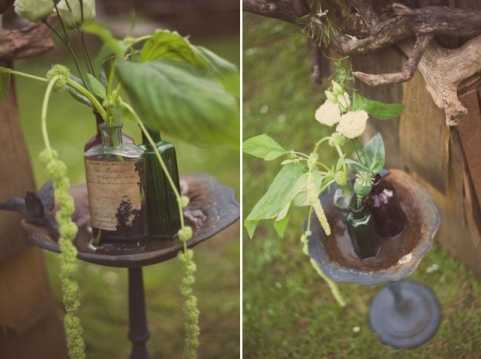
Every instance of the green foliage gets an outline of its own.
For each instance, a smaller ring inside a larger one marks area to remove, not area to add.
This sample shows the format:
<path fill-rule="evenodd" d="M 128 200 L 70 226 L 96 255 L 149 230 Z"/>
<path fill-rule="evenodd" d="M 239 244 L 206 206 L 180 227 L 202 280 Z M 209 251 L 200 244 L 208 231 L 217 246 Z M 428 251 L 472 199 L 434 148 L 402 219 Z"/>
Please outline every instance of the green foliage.
<path fill-rule="evenodd" d="M 102 41 L 105 47 L 110 50 L 112 54 L 119 56 L 123 56 L 126 51 L 128 47 L 126 43 L 117 39 L 112 35 L 111 31 L 102 25 L 94 21 L 90 21 L 85 23 L 81 26 L 81 30 L 86 33 L 98 36 Z"/>
<path fill-rule="evenodd" d="M 285 218 L 291 202 L 294 198 L 298 191 L 296 184 L 301 177 L 305 173 L 306 167 L 302 164 L 288 164 L 283 167 L 274 179 L 268 190 L 254 207 L 246 219 L 245 224 L 250 236 L 253 236 L 258 222 L 262 220 L 278 218 L 279 219 Z"/>
<path fill-rule="evenodd" d="M 395 118 L 399 117 L 403 110 L 403 105 L 396 103 L 390 104 L 366 98 L 355 91 L 353 94 L 352 107 L 353 110 L 363 110 L 373 117 L 380 120 L 386 120 Z"/>
<path fill-rule="evenodd" d="M 231 95 L 217 82 L 191 70 L 165 61 L 159 61 L 144 63 L 135 63 L 124 61 L 119 61 L 117 71 L 120 82 L 146 126 L 193 144 L 203 146 L 215 144 L 222 145 L 238 146 L 239 136 L 239 124 L 238 105 L 236 99 Z"/>
<path fill-rule="evenodd" d="M 245 141 L 243 145 L 243 152 L 259 158 L 263 159 L 267 161 L 273 160 L 289 152 L 285 149 L 268 135 L 263 134 L 251 138 Z"/>
<path fill-rule="evenodd" d="M 348 159 L 347 162 L 349 164 L 358 171 L 368 172 L 374 175 L 380 172 L 384 168 L 385 162 L 385 150 L 384 143 L 382 137 L 378 132 L 364 145 L 364 147 L 354 152 L 355 160 Z"/>
<path fill-rule="evenodd" d="M 350 89 L 354 81 L 354 78 L 352 74 L 352 65 L 351 61 L 349 57 L 343 57 L 333 62 L 334 68 L 334 77 L 336 82 L 342 87 L 346 89 Z"/>
<path fill-rule="evenodd" d="M 87 79 L 89 87 L 94 94 L 94 95 L 103 100 L 106 99 L 107 95 L 106 89 L 104 85 L 94 76 L 92 74 L 88 73 L 87 75 Z"/>

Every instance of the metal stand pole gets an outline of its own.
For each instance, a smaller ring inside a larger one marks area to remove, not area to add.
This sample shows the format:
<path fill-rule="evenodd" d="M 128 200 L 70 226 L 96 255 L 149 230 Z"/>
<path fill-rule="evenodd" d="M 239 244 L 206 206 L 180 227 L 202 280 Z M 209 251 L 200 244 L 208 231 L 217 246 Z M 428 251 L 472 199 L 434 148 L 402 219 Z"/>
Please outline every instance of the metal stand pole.
<path fill-rule="evenodd" d="M 129 276 L 129 338 L 132 343 L 131 359 L 148 359 L 149 357 L 146 344 L 150 335 L 148 330 L 147 323 L 143 277 L 142 267 L 128 268 Z"/>

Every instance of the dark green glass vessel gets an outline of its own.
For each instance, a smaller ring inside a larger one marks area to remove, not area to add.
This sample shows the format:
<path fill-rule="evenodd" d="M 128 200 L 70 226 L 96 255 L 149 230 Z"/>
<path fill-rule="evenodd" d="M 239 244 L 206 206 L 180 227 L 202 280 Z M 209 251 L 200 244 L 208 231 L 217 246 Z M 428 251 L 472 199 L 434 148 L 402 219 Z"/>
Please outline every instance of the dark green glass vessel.
<path fill-rule="evenodd" d="M 167 178 L 164 173 L 153 148 L 144 135 L 143 139 L 144 155 L 144 172 L 143 185 L 145 198 L 146 220 L 148 238 L 155 239 L 171 239 L 176 235 L 180 228 L 180 220 L 178 206 L 175 194 L 171 187 Z M 180 191 L 178 167 L 177 164 L 176 151 L 174 145 L 166 141 L 162 140 L 159 132 L 148 131 L 153 140 L 164 161 L 178 191 Z"/>

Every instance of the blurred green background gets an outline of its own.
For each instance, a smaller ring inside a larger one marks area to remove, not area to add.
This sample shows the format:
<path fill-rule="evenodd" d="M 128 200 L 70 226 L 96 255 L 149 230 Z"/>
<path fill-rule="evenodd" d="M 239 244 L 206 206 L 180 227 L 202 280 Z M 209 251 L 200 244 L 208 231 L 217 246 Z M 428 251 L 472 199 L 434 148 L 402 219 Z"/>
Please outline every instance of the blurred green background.
<path fill-rule="evenodd" d="M 291 219 L 284 239 L 278 239 L 270 223 L 259 227 L 254 239 L 248 240 L 244 230 L 243 254 L 244 282 L 244 314 L 243 319 L 244 357 L 255 359 L 304 358 L 481 358 L 481 284 L 461 263 L 452 259 L 437 245 L 423 261 L 412 279 L 430 286 L 436 293 L 442 305 L 443 320 L 437 335 L 428 343 L 417 349 L 400 351 L 383 346 L 369 329 L 367 318 L 369 301 L 381 288 L 342 284 L 340 288 L 349 303 L 343 310 L 337 305 L 327 286 L 314 270 L 301 249 L 300 237 L 307 212 L 297 208 Z M 284 147 L 309 153 L 316 140 L 327 133 L 314 119 L 314 112 L 323 100 L 323 89 L 311 82 L 311 58 L 305 37 L 298 28 L 285 23 L 244 13 L 244 116 L 243 121 L 244 139 L 266 132 Z M 280 161 L 265 162 L 246 155 L 243 166 L 244 210 L 245 216 L 265 191 L 279 169 Z M 325 151 L 323 159 L 329 159 L 330 153 Z"/>
<path fill-rule="evenodd" d="M 195 292 L 199 298 L 201 330 L 200 358 L 239 358 L 240 309 L 239 288 L 240 255 L 239 228 L 237 224 L 228 230 L 196 248 L 195 257 L 198 267 Z M 85 331 L 89 359 L 128 358 L 130 350 L 130 343 L 127 338 L 128 313 L 127 290 L 127 270 L 81 263 L 78 275 L 82 302 L 80 315 Z M 175 259 L 165 263 L 145 268 L 144 274 L 149 327 L 151 336 L 148 345 L 152 358 L 181 358 L 184 337 L 182 299 L 179 289 L 182 265 Z M 52 145 L 67 164 L 72 183 L 84 183 L 83 145 L 95 132 L 95 122 L 90 111 L 65 93 L 55 93 L 52 98 L 48 119 L 48 127 Z M 239 152 L 220 150 L 213 148 L 201 149 L 171 140 L 176 144 L 181 175 L 204 171 L 216 177 L 225 184 L 234 188 L 239 198 Z M 45 170 L 37 157 L 43 146 L 40 131 L 40 110 L 45 86 L 36 82 L 19 78 L 17 82 L 17 91 L 22 125 L 32 160 L 38 187 L 47 180 Z M 204 45 L 233 62 L 239 65 L 239 35 L 228 31 L 212 36 L 212 30 L 210 35 L 192 36 L 191 40 L 195 43 Z M 57 63 L 69 63 L 68 57 L 62 51 L 57 50 L 46 55 L 27 61 L 20 61 L 15 64 L 19 70 L 44 75 L 51 65 Z M 48 254 L 47 259 L 50 278 L 55 294 L 60 298 L 58 267 L 59 263 L 56 255 Z M 126 131 L 137 139 L 140 133 L 134 125 L 126 123 Z"/>

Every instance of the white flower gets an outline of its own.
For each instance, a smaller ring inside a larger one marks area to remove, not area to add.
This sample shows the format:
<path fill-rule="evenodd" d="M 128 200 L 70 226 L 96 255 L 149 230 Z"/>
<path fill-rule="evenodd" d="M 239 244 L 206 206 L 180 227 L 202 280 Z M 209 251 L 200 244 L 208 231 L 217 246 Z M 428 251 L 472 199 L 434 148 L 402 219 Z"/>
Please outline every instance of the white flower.
<path fill-rule="evenodd" d="M 337 103 L 341 105 L 341 107 L 345 110 L 349 108 L 351 104 L 350 97 L 348 93 L 346 92 L 343 93 L 337 96 Z"/>
<path fill-rule="evenodd" d="M 82 24 L 81 0 L 62 0 L 57 5 L 59 12 L 60 16 L 67 27 L 72 28 L 80 27 Z M 96 13 L 95 0 L 83 0 L 83 20 L 87 21 L 95 19 Z"/>
<path fill-rule="evenodd" d="M 343 115 L 342 116 L 336 129 L 336 131 L 340 133 L 346 137 L 352 139 L 361 136 L 364 131 L 365 131 L 367 122 L 368 116 L 367 112 L 363 111 L 350 111 Z"/>
<path fill-rule="evenodd" d="M 53 12 L 54 4 L 52 0 L 16 0 L 14 4 L 15 12 L 20 16 L 32 22 L 36 22 L 46 17 Z"/>
<path fill-rule="evenodd" d="M 323 125 L 332 126 L 340 121 L 341 117 L 340 109 L 339 109 L 338 105 L 334 103 L 327 99 L 315 112 L 315 119 Z"/>

